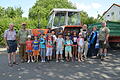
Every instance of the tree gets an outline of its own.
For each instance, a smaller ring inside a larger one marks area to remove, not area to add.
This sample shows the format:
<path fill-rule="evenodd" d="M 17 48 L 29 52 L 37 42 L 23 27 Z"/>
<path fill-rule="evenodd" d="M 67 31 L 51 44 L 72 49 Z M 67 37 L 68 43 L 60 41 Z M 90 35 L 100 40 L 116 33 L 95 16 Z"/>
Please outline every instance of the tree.
<path fill-rule="evenodd" d="M 67 0 L 37 0 L 35 4 L 32 8 L 29 9 L 29 17 L 30 19 L 34 19 L 38 20 L 39 15 L 40 17 L 40 18 L 41 23 L 42 21 L 41 26 L 44 27 L 47 25 L 48 19 L 47 19 L 51 10 L 54 8 L 73 8 L 71 9 L 75 8 L 72 4 L 72 3 Z"/>
<path fill-rule="evenodd" d="M 20 6 L 20 8 L 7 7 L 9 8 L 5 9 L 5 15 L 6 13 L 7 17 L 12 18 L 18 17 L 22 17 L 23 12 Z"/>
<path fill-rule="evenodd" d="M 4 8 L 0 6 L 0 17 L 3 17 L 5 14 L 5 9 Z"/>
<path fill-rule="evenodd" d="M 81 19 L 81 23 L 84 24 L 91 24 L 96 23 L 101 21 L 99 18 L 89 17 L 87 13 L 88 12 L 82 11 L 80 13 Z"/>

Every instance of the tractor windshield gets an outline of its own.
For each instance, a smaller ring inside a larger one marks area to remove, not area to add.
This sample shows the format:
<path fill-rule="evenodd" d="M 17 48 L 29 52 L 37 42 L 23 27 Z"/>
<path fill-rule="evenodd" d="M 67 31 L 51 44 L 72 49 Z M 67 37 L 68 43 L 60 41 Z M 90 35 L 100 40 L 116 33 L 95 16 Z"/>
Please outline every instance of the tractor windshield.
<path fill-rule="evenodd" d="M 49 19 L 48 28 L 55 28 L 66 25 L 80 25 L 80 14 L 78 10 L 78 12 L 70 11 L 54 11 L 51 15 Z"/>

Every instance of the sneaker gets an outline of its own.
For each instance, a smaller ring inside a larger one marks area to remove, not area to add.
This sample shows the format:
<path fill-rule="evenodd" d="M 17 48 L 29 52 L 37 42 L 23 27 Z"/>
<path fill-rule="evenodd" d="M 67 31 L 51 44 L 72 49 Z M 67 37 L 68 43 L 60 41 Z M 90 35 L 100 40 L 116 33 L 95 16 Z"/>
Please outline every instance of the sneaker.
<path fill-rule="evenodd" d="M 56 60 L 57 63 L 60 61 Z"/>
<path fill-rule="evenodd" d="M 64 62 L 64 60 L 59 60 L 62 62 Z"/>
<path fill-rule="evenodd" d="M 27 63 L 30 63 L 30 60 L 28 60 Z"/>
<path fill-rule="evenodd" d="M 14 66 L 10 63 L 8 63 L 8 66 L 10 67 Z"/>
<path fill-rule="evenodd" d="M 79 60 L 78 58 L 78 62 L 81 62 L 80 58 Z"/>
<path fill-rule="evenodd" d="M 42 61 L 45 62 L 45 60 Z"/>
<path fill-rule="evenodd" d="M 13 64 L 18 65 L 18 63 L 17 62 L 13 62 Z"/>
<path fill-rule="evenodd" d="M 40 62 L 45 62 L 43 60 Z"/>
<path fill-rule="evenodd" d="M 34 60 L 30 60 L 33 62 L 34 62 Z"/>

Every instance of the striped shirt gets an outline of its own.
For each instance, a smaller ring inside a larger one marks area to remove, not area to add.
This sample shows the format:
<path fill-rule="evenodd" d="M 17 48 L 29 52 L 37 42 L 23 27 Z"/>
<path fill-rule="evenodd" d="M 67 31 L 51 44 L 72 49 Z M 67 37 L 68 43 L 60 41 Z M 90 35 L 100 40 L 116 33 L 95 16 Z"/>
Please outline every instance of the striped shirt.
<path fill-rule="evenodd" d="M 14 30 L 12 31 L 8 29 L 9 30 L 5 30 L 4 34 L 4 38 L 6 38 L 6 40 L 16 40 L 16 31 Z"/>

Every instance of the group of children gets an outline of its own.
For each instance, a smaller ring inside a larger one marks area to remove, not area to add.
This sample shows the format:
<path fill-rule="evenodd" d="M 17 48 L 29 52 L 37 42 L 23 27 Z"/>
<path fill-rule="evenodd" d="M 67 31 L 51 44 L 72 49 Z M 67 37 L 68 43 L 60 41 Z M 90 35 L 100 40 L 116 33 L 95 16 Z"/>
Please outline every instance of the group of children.
<path fill-rule="evenodd" d="M 38 62 L 39 60 L 39 55 L 40 57 L 40 61 L 42 62 L 51 61 L 53 57 L 53 55 L 56 55 L 56 62 L 60 62 L 58 61 L 64 62 L 64 60 L 69 61 L 71 60 L 74 61 L 77 59 L 79 63 L 80 62 L 84 60 L 83 54 L 84 46 L 84 38 L 82 36 L 82 32 L 81 34 L 80 32 L 78 37 L 76 32 L 74 32 L 72 37 L 72 39 L 70 35 L 66 35 L 64 38 L 62 33 L 58 34 L 57 38 L 54 37 L 55 35 L 54 36 L 50 33 L 46 34 L 48 35 L 42 34 L 38 37 L 39 36 L 34 36 L 34 40 L 31 40 L 31 35 L 28 35 L 28 40 L 26 42 L 26 50 L 28 57 L 28 62 L 27 60 L 28 64 L 30 61 L 33 62 Z M 55 54 L 53 54 L 53 49 L 55 49 Z M 64 58 L 65 56 L 65 60 Z"/>

